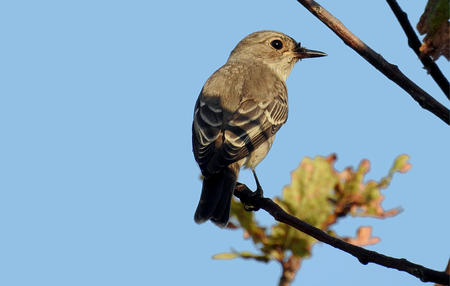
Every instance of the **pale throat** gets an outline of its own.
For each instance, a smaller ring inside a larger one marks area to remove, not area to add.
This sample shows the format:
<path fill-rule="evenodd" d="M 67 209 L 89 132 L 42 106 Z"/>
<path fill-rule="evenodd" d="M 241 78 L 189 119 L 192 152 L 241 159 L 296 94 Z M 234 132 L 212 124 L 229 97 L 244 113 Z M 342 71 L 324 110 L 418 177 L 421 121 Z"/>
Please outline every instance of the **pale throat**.
<path fill-rule="evenodd" d="M 286 81 L 294 66 L 297 61 L 293 59 L 289 61 L 287 60 L 282 62 L 274 63 L 266 63 L 269 67 L 281 80 Z"/>

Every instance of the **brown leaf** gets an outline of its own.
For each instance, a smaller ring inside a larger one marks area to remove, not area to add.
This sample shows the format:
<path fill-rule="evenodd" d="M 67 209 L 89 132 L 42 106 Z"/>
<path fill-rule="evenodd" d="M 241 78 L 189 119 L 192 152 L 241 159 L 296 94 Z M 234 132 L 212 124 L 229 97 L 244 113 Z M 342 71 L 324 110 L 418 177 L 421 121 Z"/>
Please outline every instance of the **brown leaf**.
<path fill-rule="evenodd" d="M 380 238 L 371 236 L 372 232 L 372 227 L 370 226 L 363 226 L 358 229 L 356 237 L 352 238 L 344 238 L 344 240 L 351 244 L 359 246 L 363 246 L 372 245 L 378 243 L 380 240 Z"/>
<path fill-rule="evenodd" d="M 450 60 L 450 44 L 449 46 L 450 40 L 449 34 L 450 24 L 448 23 L 442 23 L 439 29 L 433 34 L 428 34 L 424 39 L 424 41 L 419 50 L 424 54 L 430 56 L 436 61 L 442 54 L 448 60 Z"/>
<path fill-rule="evenodd" d="M 337 154 L 335 153 L 330 154 L 327 158 L 326 156 L 326 160 L 331 164 L 334 164 L 337 160 Z"/>
<path fill-rule="evenodd" d="M 420 34 L 426 34 L 426 35 L 420 48 L 422 54 L 430 56 L 435 60 L 439 58 L 442 55 L 450 61 L 450 42 L 449 33 L 450 25 L 448 21 L 449 17 L 449 5 L 448 0 L 429 0 L 425 10 L 420 19 L 417 25 L 417 28 Z"/>

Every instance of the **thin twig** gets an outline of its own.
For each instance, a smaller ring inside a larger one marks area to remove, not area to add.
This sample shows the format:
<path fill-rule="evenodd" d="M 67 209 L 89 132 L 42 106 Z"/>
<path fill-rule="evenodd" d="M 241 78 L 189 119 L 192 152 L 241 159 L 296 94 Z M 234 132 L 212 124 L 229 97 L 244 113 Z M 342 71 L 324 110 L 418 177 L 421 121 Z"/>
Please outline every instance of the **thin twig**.
<path fill-rule="evenodd" d="M 439 86 L 446 96 L 450 99 L 450 83 L 433 60 L 428 56 L 421 53 L 420 49 L 421 43 L 418 37 L 410 23 L 407 14 L 403 11 L 399 5 L 396 0 L 386 0 L 397 19 L 404 31 L 406 35 L 408 40 L 408 44 L 418 57 L 428 72 L 434 80 Z"/>
<path fill-rule="evenodd" d="M 377 69 L 402 88 L 423 108 L 431 112 L 450 126 L 450 111 L 444 106 L 423 90 L 401 72 L 396 65 L 391 64 L 385 60 L 382 56 L 373 50 L 347 29 L 341 22 L 325 9 L 313 0 L 296 0 L 301 4 L 326 25 L 336 34 L 349 46 L 364 58 Z"/>
<path fill-rule="evenodd" d="M 392 268 L 409 273 L 425 282 L 433 282 L 445 285 L 449 285 L 450 276 L 446 273 L 430 269 L 417 264 L 412 263 L 405 259 L 394 258 L 350 244 L 335 237 L 329 235 L 323 231 L 287 213 L 279 206 L 269 198 L 265 198 L 260 196 L 256 196 L 246 185 L 238 183 L 233 194 L 240 199 L 243 204 L 253 206 L 255 211 L 261 208 L 265 210 L 270 214 L 278 221 L 285 223 L 313 237 L 322 242 L 332 246 L 350 254 L 357 258 L 363 264 L 373 263 Z"/>
<path fill-rule="evenodd" d="M 296 275 L 300 267 L 302 261 L 301 257 L 295 255 L 291 255 L 286 261 L 281 261 L 282 267 L 282 275 L 280 278 L 278 286 L 289 286 L 293 282 Z"/>

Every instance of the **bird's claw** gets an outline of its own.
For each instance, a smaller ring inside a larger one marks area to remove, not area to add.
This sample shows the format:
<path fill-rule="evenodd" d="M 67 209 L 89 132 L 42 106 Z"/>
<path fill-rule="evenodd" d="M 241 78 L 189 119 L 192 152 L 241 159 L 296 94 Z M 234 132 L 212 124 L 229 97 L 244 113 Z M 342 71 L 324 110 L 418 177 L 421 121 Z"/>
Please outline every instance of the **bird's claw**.
<path fill-rule="evenodd" d="M 259 188 L 253 192 L 252 193 L 250 196 L 250 199 L 253 200 L 263 198 L 263 192 L 261 188 Z M 261 208 L 257 206 L 244 204 L 244 209 L 247 211 L 256 211 L 260 209 Z"/>
<path fill-rule="evenodd" d="M 263 194 L 263 190 L 260 184 L 255 172 L 253 170 L 253 174 L 256 182 L 257 188 L 251 195 L 250 198 L 251 200 L 260 199 L 264 197 Z M 247 211 L 256 211 L 260 209 L 261 208 L 257 206 L 244 204 L 244 209 Z"/>

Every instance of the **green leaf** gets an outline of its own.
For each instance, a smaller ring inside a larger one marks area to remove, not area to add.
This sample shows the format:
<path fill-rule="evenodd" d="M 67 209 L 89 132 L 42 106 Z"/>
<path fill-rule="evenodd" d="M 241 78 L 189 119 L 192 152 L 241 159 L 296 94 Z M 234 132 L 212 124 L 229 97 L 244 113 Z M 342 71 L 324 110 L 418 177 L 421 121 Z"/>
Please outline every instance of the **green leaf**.
<path fill-rule="evenodd" d="M 217 254 L 212 257 L 213 259 L 228 260 L 233 259 L 240 256 L 239 255 L 238 253 L 220 253 L 218 254 Z"/>
<path fill-rule="evenodd" d="M 313 159 L 307 157 L 303 159 L 299 167 L 291 173 L 291 185 L 287 186 L 283 189 L 281 201 L 288 207 L 290 213 L 319 228 L 333 208 L 328 199 L 333 196 L 333 187 L 337 184 L 338 180 L 337 174 L 329 161 L 324 157 L 318 156 Z"/>
<path fill-rule="evenodd" d="M 449 19 L 449 0 L 429 0 L 426 6 L 426 9 L 424 13 L 426 16 L 426 21 L 425 21 L 428 33 L 432 34 L 437 31 L 441 24 Z"/>
<path fill-rule="evenodd" d="M 401 155 L 399 155 L 395 160 L 393 166 L 391 170 L 395 172 L 400 172 L 404 169 L 406 164 L 408 164 L 409 158 L 409 156 L 405 154 Z"/>
<path fill-rule="evenodd" d="M 245 230 L 252 239 L 254 243 L 258 243 L 264 241 L 266 238 L 265 228 L 259 226 L 257 222 L 255 221 L 253 212 L 247 211 L 243 207 L 242 203 L 237 201 L 233 197 L 231 207 L 231 217 L 236 219 L 241 227 Z"/>
<path fill-rule="evenodd" d="M 231 253 L 221 253 L 217 254 L 212 257 L 213 259 L 224 260 L 230 260 L 239 257 L 245 259 L 253 259 L 258 261 L 267 262 L 271 260 L 270 256 L 266 255 L 258 255 L 247 251 L 239 252 L 234 251 Z"/>

